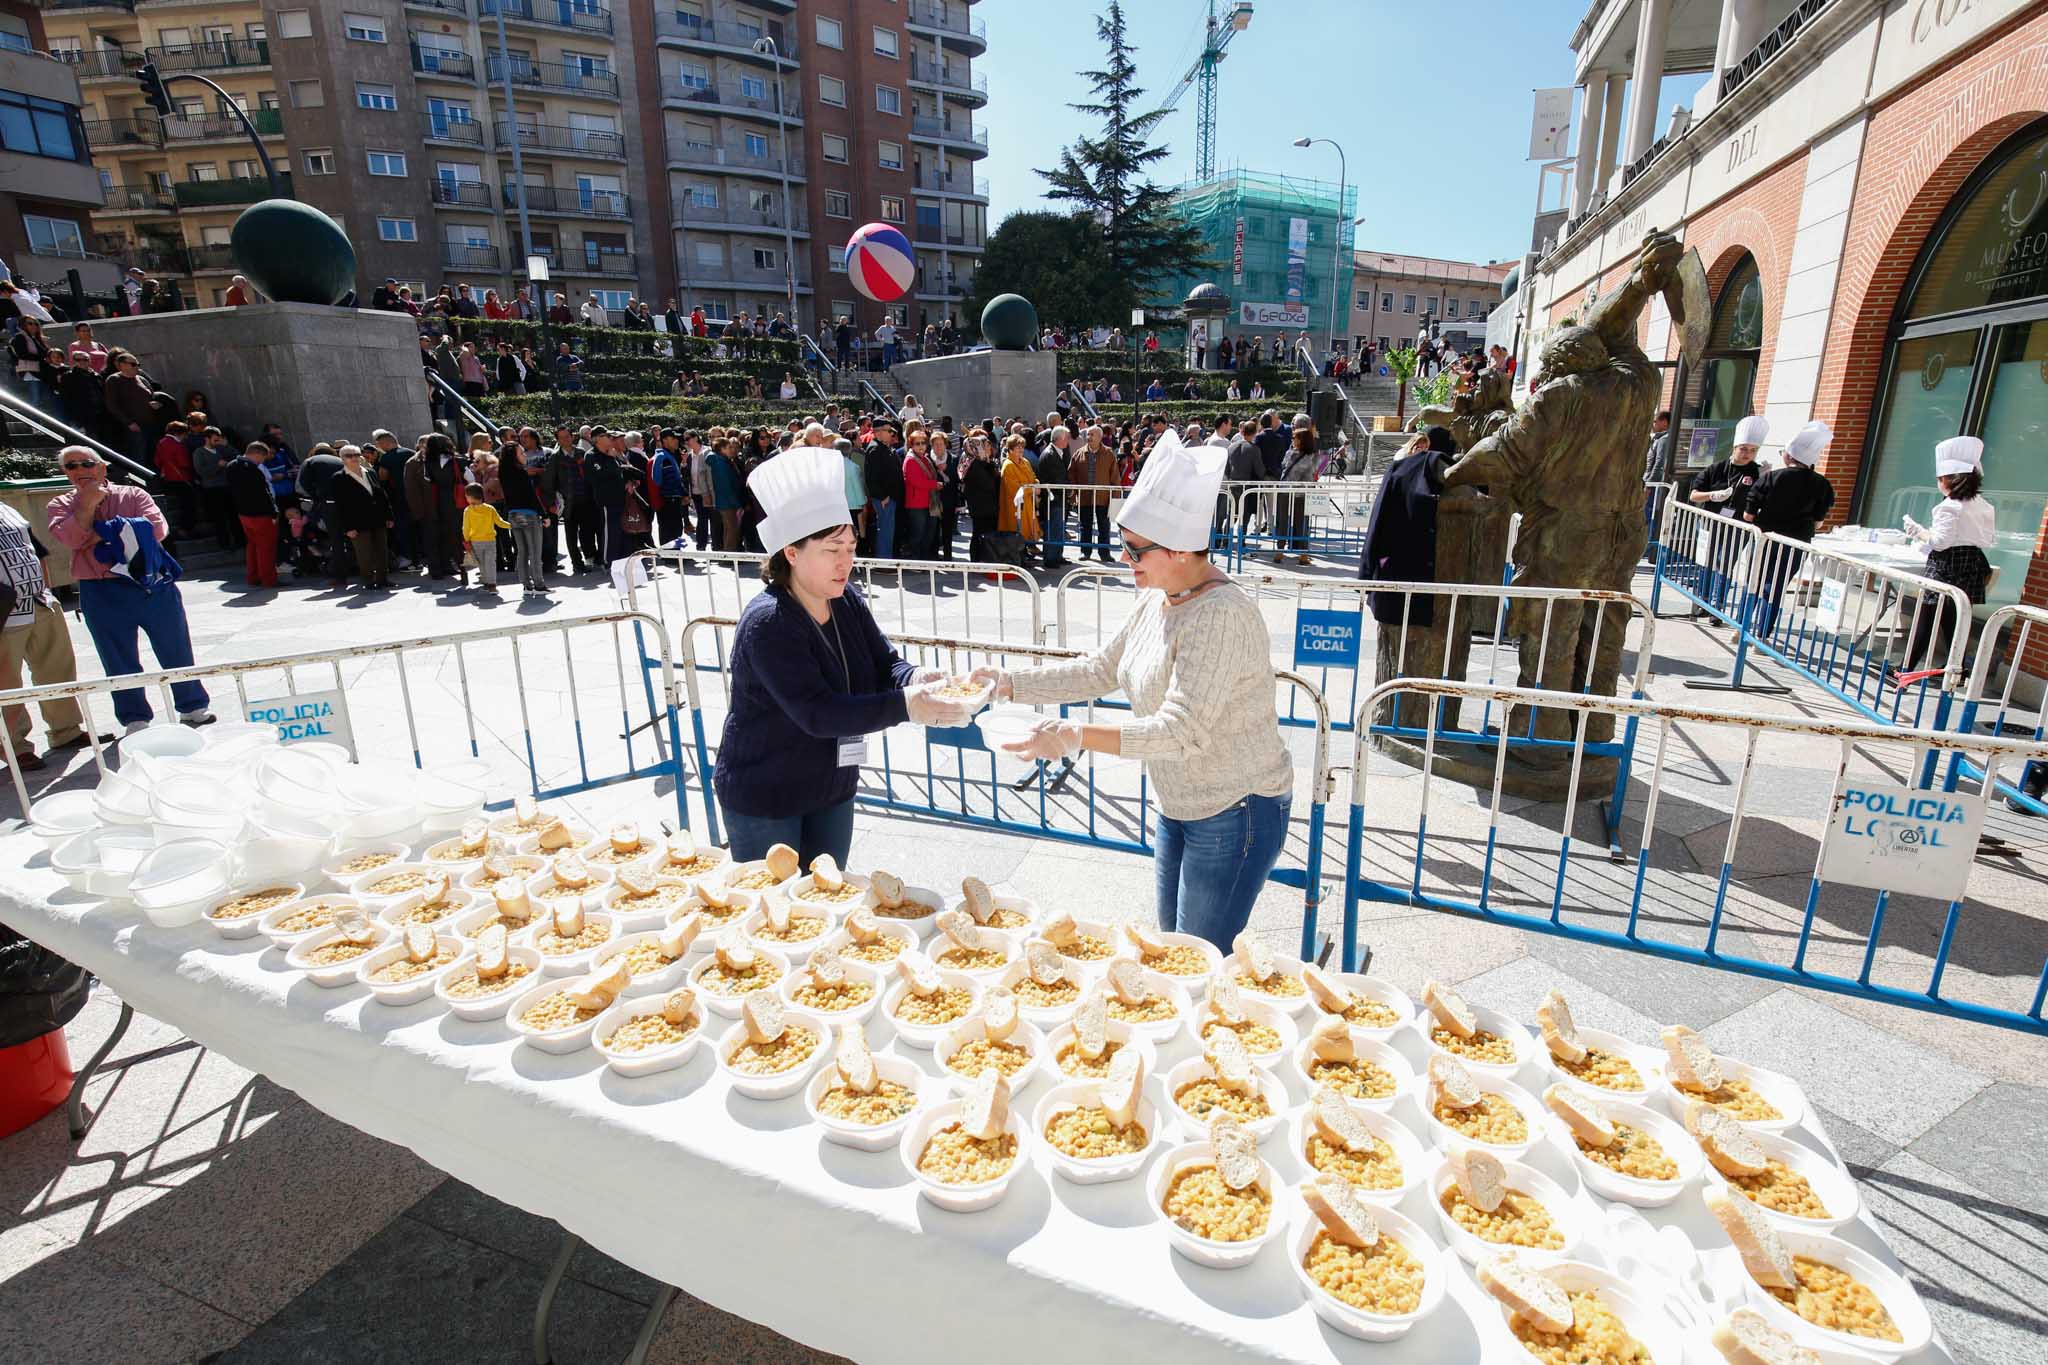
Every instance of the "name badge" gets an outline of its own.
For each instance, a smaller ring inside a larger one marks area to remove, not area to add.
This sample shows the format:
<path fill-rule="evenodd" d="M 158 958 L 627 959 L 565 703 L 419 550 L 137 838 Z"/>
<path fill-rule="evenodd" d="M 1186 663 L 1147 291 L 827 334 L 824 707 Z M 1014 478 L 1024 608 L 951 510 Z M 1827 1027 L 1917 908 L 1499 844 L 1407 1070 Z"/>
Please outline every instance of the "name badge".
<path fill-rule="evenodd" d="M 869 739 L 866 735 L 842 739 L 838 742 L 837 765 L 843 768 L 859 768 L 867 765 L 869 750 Z"/>

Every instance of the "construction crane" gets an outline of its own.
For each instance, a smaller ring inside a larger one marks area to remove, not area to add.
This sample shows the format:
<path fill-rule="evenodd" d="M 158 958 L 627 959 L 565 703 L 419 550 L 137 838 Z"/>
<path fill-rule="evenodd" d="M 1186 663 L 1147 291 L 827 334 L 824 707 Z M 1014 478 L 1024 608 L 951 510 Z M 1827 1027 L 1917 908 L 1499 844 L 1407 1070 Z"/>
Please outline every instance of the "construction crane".
<path fill-rule="evenodd" d="M 1191 85 L 1198 85 L 1197 148 L 1197 180 L 1207 180 L 1214 176 L 1216 168 L 1215 148 L 1217 120 L 1217 68 L 1233 38 L 1248 27 L 1254 8 L 1252 0 L 1233 0 L 1220 20 L 1217 14 L 1217 0 L 1209 0 L 1202 51 L 1159 108 L 1162 114 L 1171 112 Z"/>

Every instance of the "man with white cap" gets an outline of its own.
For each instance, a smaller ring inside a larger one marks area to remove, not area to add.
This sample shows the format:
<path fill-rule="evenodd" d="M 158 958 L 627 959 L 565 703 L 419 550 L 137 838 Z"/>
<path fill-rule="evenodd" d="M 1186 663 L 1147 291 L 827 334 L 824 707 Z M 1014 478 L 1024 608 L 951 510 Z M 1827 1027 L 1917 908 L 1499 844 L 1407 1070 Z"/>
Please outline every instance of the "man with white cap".
<path fill-rule="evenodd" d="M 1836 496 L 1829 480 L 1813 467 L 1834 436 L 1824 421 L 1809 421 L 1784 447 L 1785 465 L 1761 476 L 1744 517 L 1761 531 L 1810 544 L 1819 523 L 1832 508 Z M 1784 585 L 1799 572 L 1805 552 L 1769 539 L 1763 545 L 1764 578 L 1759 593 L 1759 629 L 1768 637 L 1775 625 Z"/>
<path fill-rule="evenodd" d="M 1931 526 L 1923 526 L 1910 516 L 1902 517 L 1902 527 L 1928 554 L 1925 577 L 1963 589 L 1974 606 L 1983 604 L 1991 573 L 1987 552 L 1996 541 L 1995 510 L 1982 493 L 1983 441 L 1973 436 L 1957 436 L 1938 443 L 1934 450 L 1936 482 L 1944 497 L 1934 508 Z M 1919 612 L 1903 671 L 1912 672 L 1919 666 L 1938 621 L 1943 655 L 1957 626 L 1953 604 L 1945 596 L 1938 610 L 1924 608 Z"/>
<path fill-rule="evenodd" d="M 854 794 L 870 735 L 905 722 L 946 728 L 967 724 L 973 708 L 935 693 L 941 674 L 909 664 L 890 646 L 857 592 L 848 592 L 855 542 L 845 495 L 844 462 L 835 448 L 800 446 L 762 463 L 747 484 L 765 511 L 757 529 L 768 556 L 760 570 L 768 587 L 743 608 L 735 631 L 731 662 L 731 701 L 713 777 L 736 861 L 756 860 L 778 842 L 797 849 L 806 868 L 821 853 L 846 865 L 852 836 Z"/>
<path fill-rule="evenodd" d="M 1733 449 L 1728 457 L 1709 466 L 1696 481 L 1687 495 L 1691 504 L 1709 506 L 1720 517 L 1740 522 L 1746 517 L 1757 482 L 1764 472 L 1756 462 L 1761 445 L 1769 436 L 1769 424 L 1763 417 L 1753 415 L 1742 418 L 1735 428 Z M 1735 533 L 1717 528 L 1710 533 L 1709 570 L 1703 589 L 1708 603 L 1717 608 L 1725 608 L 1741 540 Z"/>
<path fill-rule="evenodd" d="M 1123 725 L 1050 719 L 1008 751 L 1044 761 L 1072 756 L 1084 749 L 1143 760 L 1158 810 L 1155 856 L 1156 909 L 1160 930 L 1194 934 L 1227 951 L 1248 920 L 1253 902 L 1278 860 L 1287 827 L 1293 782 L 1292 762 L 1279 734 L 1266 626 L 1251 598 L 1208 561 L 1211 527 L 1227 451 L 1218 447 L 1190 447 L 1171 431 L 1157 440 L 1117 518 L 1124 559 L 1131 564 L 1140 596 L 1130 617 L 1106 647 L 1089 657 L 1011 674 L 993 667 L 976 670 L 975 678 L 993 683 L 996 696 L 1030 704 L 1087 702 L 1119 690 L 1128 698 L 1132 719 Z"/>

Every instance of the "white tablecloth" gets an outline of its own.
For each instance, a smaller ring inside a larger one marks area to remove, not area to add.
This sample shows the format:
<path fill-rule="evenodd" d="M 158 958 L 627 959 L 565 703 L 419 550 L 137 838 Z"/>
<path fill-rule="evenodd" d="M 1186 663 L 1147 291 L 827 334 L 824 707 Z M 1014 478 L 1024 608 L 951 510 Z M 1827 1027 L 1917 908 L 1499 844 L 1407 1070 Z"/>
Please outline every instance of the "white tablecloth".
<path fill-rule="evenodd" d="M 1494 1307 L 1459 1265 L 1443 1307 L 1398 1343 L 1373 1346 L 1335 1333 L 1308 1310 L 1278 1244 L 1241 1270 L 1208 1270 L 1173 1253 L 1145 1198 L 1145 1175 L 1115 1184 L 1077 1187 L 1040 1166 L 1019 1176 L 1000 1205 L 974 1214 L 946 1213 L 921 1198 L 894 1150 L 865 1154 L 823 1141 L 797 1098 L 765 1103 L 732 1094 L 703 1048 L 686 1068 L 643 1079 L 619 1079 L 592 1050 L 559 1057 L 518 1045 L 503 1022 L 460 1022 L 433 1003 L 386 1008 L 360 988 L 324 989 L 284 966 L 284 954 L 260 939 L 225 940 L 204 925 L 168 931 L 66 888 L 31 835 L 0 838 L 0 920 L 96 973 L 123 999 L 355 1128 L 397 1144 L 494 1197 L 553 1220 L 630 1267 L 808 1344 L 865 1361 L 1056 1360 L 1062 1364 L 1230 1360 L 1446 1362 L 1508 1359 L 1509 1338 Z M 1726 1247 L 1693 1189 L 1649 1220 L 1682 1226 L 1700 1247 Z M 1302 1178 L 1283 1127 L 1262 1146 L 1281 1183 Z M 1527 1159 L 1570 1189 L 1579 1188 L 1566 1157 L 1542 1145 Z M 1400 1207 L 1443 1244 L 1426 1196 L 1418 1190 Z M 1866 1219 L 1843 1233 L 1898 1268 Z M 1048 1085 L 1042 1078 L 1017 1096 L 1027 1114 Z M 1405 1098 L 1395 1115 L 1421 1134 L 1420 1112 Z M 1185 1042 L 1161 1051 L 1161 1071 L 1190 1052 Z M 1834 1153 L 1812 1121 L 1803 1136 Z M 1290 1191 L 1278 1206 L 1293 1218 L 1301 1208 Z M 889 1026 L 877 1020 L 869 1033 L 879 1050 Z M 1292 1102 L 1307 1098 L 1298 1079 L 1287 1080 Z M 899 1050 L 934 1070 L 929 1052 Z M 1937 1346 L 1915 1362 L 1952 1359 Z M 1533 1069 L 1521 1082 L 1540 1092 Z"/>

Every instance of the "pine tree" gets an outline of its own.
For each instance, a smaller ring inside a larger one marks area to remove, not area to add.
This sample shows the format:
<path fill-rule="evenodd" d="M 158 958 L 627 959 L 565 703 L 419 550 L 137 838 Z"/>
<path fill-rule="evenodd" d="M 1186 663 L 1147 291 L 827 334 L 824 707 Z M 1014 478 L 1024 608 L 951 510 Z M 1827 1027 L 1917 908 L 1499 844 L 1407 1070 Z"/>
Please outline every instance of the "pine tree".
<path fill-rule="evenodd" d="M 1103 69 L 1084 72 L 1097 98 L 1069 107 L 1102 120 L 1101 137 L 1083 137 L 1062 151 L 1057 167 L 1036 172 L 1049 182 L 1048 199 L 1070 202 L 1077 212 L 1101 224 L 1115 291 L 1103 299 L 1105 319 L 1122 323 L 1130 307 L 1178 302 L 1156 296 L 1165 283 L 1212 268 L 1207 245 L 1195 226 L 1180 214 L 1169 190 L 1155 185 L 1145 176 L 1148 167 L 1169 155 L 1166 145 L 1152 145 L 1151 135 L 1167 111 L 1136 112 L 1143 89 L 1137 85 L 1133 50 L 1128 44 L 1120 0 L 1111 0 L 1106 15 L 1097 19 L 1097 30 L 1109 57 Z"/>

